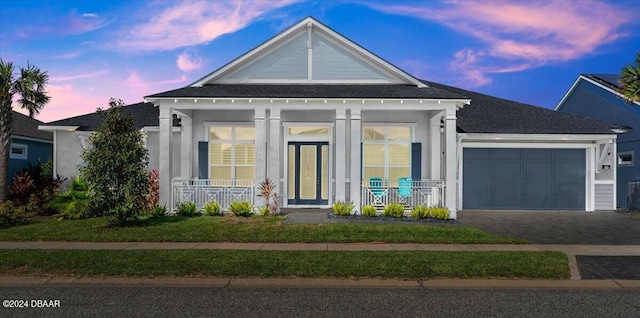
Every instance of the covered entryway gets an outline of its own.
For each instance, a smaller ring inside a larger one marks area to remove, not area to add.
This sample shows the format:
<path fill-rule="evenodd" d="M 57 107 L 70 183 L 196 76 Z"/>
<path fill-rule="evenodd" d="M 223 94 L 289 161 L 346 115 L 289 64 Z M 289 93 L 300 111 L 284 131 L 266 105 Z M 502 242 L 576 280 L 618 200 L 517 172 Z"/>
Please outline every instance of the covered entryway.
<path fill-rule="evenodd" d="M 288 185 L 289 189 L 288 202 L 291 205 L 324 205 L 328 204 L 329 190 L 329 142 L 289 142 L 288 147 Z"/>
<path fill-rule="evenodd" d="M 586 179 L 585 166 L 585 149 L 501 148 L 465 148 L 463 152 L 463 209 L 510 210 L 585 210 L 585 185 Z"/>

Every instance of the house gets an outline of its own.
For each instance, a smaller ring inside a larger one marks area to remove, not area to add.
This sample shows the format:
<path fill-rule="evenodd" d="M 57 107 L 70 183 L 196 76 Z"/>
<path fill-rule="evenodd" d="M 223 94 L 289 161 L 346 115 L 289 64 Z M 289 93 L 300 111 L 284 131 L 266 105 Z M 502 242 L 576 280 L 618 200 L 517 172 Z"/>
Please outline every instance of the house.
<path fill-rule="evenodd" d="M 617 140 L 617 158 L 613 163 L 612 169 L 617 170 L 617 207 L 628 208 L 628 182 L 640 181 L 640 162 L 637 158 L 640 153 L 640 103 L 627 103 L 619 92 L 618 74 L 582 74 L 576 80 L 555 108 L 556 111 L 614 123 L 632 128 L 631 132 L 620 136 Z"/>
<path fill-rule="evenodd" d="M 10 139 L 11 145 L 9 156 L 9 163 L 8 184 L 12 185 L 12 177 L 22 169 L 28 168 L 29 165 L 35 165 L 39 162 L 44 163 L 48 161 L 52 156 L 53 138 L 52 133 L 38 130 L 38 126 L 44 123 L 17 112 L 12 111 L 14 129 Z"/>
<path fill-rule="evenodd" d="M 313 18 L 306 18 L 248 52 L 186 87 L 144 97 L 147 103 L 132 105 L 134 115 L 149 112 L 149 118 L 139 118 L 152 158 L 151 167 L 160 169 L 160 201 L 175 207 L 179 202 L 194 201 L 200 206 L 213 199 L 225 206 L 233 200 L 250 200 L 260 204 L 256 194 L 256 186 L 266 178 L 276 181 L 283 207 L 326 207 L 337 201 L 352 201 L 356 208 L 370 203 L 379 207 L 395 201 L 409 207 L 420 204 L 449 207 L 453 219 L 459 209 L 526 210 L 613 210 L 616 204 L 612 191 L 616 176 L 614 170 L 596 174 L 597 166 L 614 163 L 616 135 L 624 131 L 624 127 L 540 108 L 418 79 L 358 45 Z M 65 142 L 77 144 L 90 129 L 84 127 L 79 117 L 42 125 L 42 129 L 54 131 L 57 148 Z M 65 144 L 65 155 L 56 150 L 56 169 L 71 173 L 78 154 L 71 154 L 72 145 Z M 173 125 L 176 114 L 181 125 Z"/>

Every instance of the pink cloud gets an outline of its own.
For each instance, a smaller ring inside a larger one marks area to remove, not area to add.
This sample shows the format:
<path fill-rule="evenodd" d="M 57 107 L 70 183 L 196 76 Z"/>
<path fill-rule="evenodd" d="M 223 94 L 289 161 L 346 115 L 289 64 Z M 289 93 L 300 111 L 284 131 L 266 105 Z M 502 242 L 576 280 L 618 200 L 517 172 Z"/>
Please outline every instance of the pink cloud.
<path fill-rule="evenodd" d="M 46 122 L 93 112 L 98 107 L 104 107 L 109 100 L 82 89 L 82 92 L 70 84 L 58 85 L 48 84 L 46 90 L 51 98 L 49 104 L 48 102 L 37 117 L 37 119 Z"/>
<path fill-rule="evenodd" d="M 409 16 L 442 24 L 458 31 L 476 38 L 483 42 L 484 46 L 478 49 L 462 49 L 456 53 L 451 64 L 452 69 L 467 74 L 469 80 L 479 85 L 485 85 L 491 82 L 487 74 L 519 71 L 541 66 L 549 62 L 562 62 L 576 59 L 592 54 L 597 48 L 627 35 L 621 31 L 621 27 L 634 22 L 633 17 L 621 8 L 605 2 L 591 1 L 582 1 L 578 3 L 571 1 L 469 1 L 459 2 L 455 1 L 436 7 L 433 3 L 409 5 L 372 5 L 375 9 L 389 13 Z"/>
<path fill-rule="evenodd" d="M 137 24 L 127 26 L 115 43 L 116 48 L 131 51 L 171 50 L 177 48 L 207 43 L 224 34 L 231 33 L 243 28 L 258 17 L 272 10 L 291 4 L 297 0 L 250 1 L 230 0 L 221 1 L 184 1 L 160 2 L 155 4 L 165 5 L 158 10 L 156 6 L 151 6 L 144 16 L 145 20 Z"/>
<path fill-rule="evenodd" d="M 187 72 L 201 69 L 203 66 L 203 62 L 199 55 L 195 51 L 191 50 L 184 50 L 178 57 L 176 63 L 177 67 L 184 72 Z"/>
<path fill-rule="evenodd" d="M 16 31 L 16 36 L 20 38 L 28 38 L 42 36 L 63 36 L 80 34 L 96 30 L 104 27 L 110 24 L 114 20 L 108 20 L 101 17 L 97 13 L 80 14 L 75 10 L 71 10 L 67 16 L 58 17 L 54 17 L 53 20 L 43 19 L 34 21 L 34 25 L 29 27 L 20 29 Z"/>
<path fill-rule="evenodd" d="M 109 72 L 108 68 L 101 70 L 89 73 L 72 75 L 66 76 L 60 76 L 50 77 L 49 82 L 54 82 L 52 83 L 59 82 L 70 81 L 78 79 L 88 78 L 103 75 Z"/>

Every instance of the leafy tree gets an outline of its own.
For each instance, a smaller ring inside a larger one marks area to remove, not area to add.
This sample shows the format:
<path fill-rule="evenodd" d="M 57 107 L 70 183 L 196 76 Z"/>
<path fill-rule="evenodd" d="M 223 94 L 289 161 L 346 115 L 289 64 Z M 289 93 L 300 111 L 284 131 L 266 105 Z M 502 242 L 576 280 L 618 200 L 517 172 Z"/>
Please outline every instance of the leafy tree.
<path fill-rule="evenodd" d="M 631 103 L 636 102 L 640 102 L 640 52 L 639 50 L 633 64 L 628 64 L 622 68 L 620 75 L 620 80 L 621 86 L 619 92 L 624 95 L 627 102 Z"/>
<path fill-rule="evenodd" d="M 148 190 L 148 173 L 146 169 L 148 162 L 148 152 L 142 145 L 142 133 L 134 127 L 134 118 L 122 113 L 121 109 L 124 104 L 122 100 L 112 98 L 109 103 L 110 108 L 106 110 L 98 109 L 98 115 L 103 119 L 102 123 L 98 128 L 89 138 L 91 146 L 83 152 L 82 156 L 85 162 L 85 166 L 80 168 L 82 177 L 86 180 L 90 188 L 89 213 L 93 215 L 105 215 L 109 216 L 113 225 L 124 226 L 128 219 L 137 217 L 140 212 L 144 210 L 144 200 Z"/>
<path fill-rule="evenodd" d="M 12 62 L 6 62 L 0 58 L 0 203 L 4 202 L 7 198 L 7 185 L 10 145 L 10 138 L 13 132 L 13 99 L 16 94 L 20 96 L 17 102 L 20 108 L 27 110 L 31 118 L 39 112 L 50 99 L 44 89 L 49 77 L 47 73 L 32 65 L 28 64 L 26 68 L 19 68 L 19 73 L 17 77 L 14 73 L 14 66 Z"/>

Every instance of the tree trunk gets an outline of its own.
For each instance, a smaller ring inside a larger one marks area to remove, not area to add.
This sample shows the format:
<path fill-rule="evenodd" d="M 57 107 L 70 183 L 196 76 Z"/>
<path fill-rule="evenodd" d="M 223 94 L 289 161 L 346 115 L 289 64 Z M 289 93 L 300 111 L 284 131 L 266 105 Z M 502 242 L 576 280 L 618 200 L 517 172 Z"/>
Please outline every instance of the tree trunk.
<path fill-rule="evenodd" d="M 11 133 L 13 130 L 13 115 L 11 106 L 6 107 L 6 105 L 0 105 L 0 204 L 4 202 L 8 199 L 8 182 L 10 145 L 11 145 L 10 141 Z"/>

